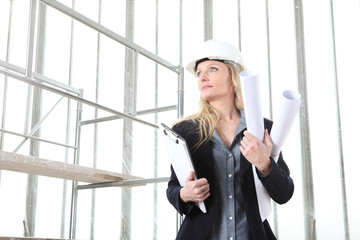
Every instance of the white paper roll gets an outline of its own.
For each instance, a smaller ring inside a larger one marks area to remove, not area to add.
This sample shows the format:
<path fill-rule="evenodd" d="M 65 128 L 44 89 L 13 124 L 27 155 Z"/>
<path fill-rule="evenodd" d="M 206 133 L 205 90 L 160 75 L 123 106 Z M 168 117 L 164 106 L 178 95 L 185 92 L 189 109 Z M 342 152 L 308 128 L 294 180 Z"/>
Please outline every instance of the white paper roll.
<path fill-rule="evenodd" d="M 261 101 L 260 80 L 259 75 L 251 71 L 248 70 L 241 72 L 240 77 L 242 84 L 242 88 L 244 101 L 245 115 L 247 130 L 261 141 L 263 141 L 264 135 L 264 126 Z M 273 142 L 271 154 L 274 160 L 277 162 L 280 152 L 290 130 L 301 103 L 301 95 L 295 91 L 288 90 L 283 92 L 282 100 L 282 104 L 279 112 L 274 119 L 272 130 L 270 135 Z M 263 222 L 271 214 L 271 201 L 268 193 L 257 176 L 255 167 L 253 164 L 253 173 L 257 197 L 260 215 Z"/>
<path fill-rule="evenodd" d="M 301 104 L 301 96 L 299 92 L 288 90 L 283 92 L 281 104 L 279 111 L 275 117 L 270 135 L 273 143 L 271 154 L 274 160 L 277 162 L 280 152 L 293 124 L 294 120 L 299 109 Z"/>
<path fill-rule="evenodd" d="M 264 137 L 264 123 L 262 111 L 261 96 L 260 82 L 259 75 L 251 71 L 248 70 L 241 72 L 240 77 L 242 85 L 245 115 L 247 130 L 262 142 Z M 271 203 L 270 198 L 266 190 L 259 179 L 257 175 L 255 166 L 252 164 L 255 187 L 258 201 L 259 211 L 263 222 L 269 215 L 271 211 Z"/>
<path fill-rule="evenodd" d="M 245 115 L 247 127 L 247 130 L 261 141 L 263 141 L 264 133 L 264 126 L 262 109 L 261 98 L 260 82 L 259 75 L 249 70 L 246 70 L 242 72 L 241 71 L 240 76 L 242 86 L 244 105 Z"/>

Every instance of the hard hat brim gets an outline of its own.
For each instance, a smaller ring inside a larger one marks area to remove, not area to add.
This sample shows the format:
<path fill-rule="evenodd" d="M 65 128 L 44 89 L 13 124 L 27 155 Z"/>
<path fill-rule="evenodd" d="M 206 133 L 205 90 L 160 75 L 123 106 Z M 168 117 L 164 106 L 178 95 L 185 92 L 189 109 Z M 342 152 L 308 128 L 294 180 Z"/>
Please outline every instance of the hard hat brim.
<path fill-rule="evenodd" d="M 197 62 L 202 59 L 207 58 L 210 60 L 219 60 L 231 63 L 237 67 L 241 71 L 246 69 L 243 60 L 241 52 L 237 48 L 232 45 L 228 43 L 212 39 L 202 42 L 202 45 L 196 48 L 196 56 L 194 60 L 187 64 L 185 68 L 190 72 L 195 75 L 196 70 L 195 67 Z"/>
<path fill-rule="evenodd" d="M 226 63 L 230 63 L 237 67 L 240 72 L 246 69 L 246 68 L 243 64 L 237 63 L 229 59 L 227 59 L 216 57 L 212 56 L 214 57 L 205 57 L 209 60 L 214 60 L 221 61 Z M 195 68 L 197 64 L 196 63 L 205 58 L 200 58 L 191 62 L 185 66 L 186 70 L 187 70 L 194 75 L 196 74 L 196 70 Z"/>

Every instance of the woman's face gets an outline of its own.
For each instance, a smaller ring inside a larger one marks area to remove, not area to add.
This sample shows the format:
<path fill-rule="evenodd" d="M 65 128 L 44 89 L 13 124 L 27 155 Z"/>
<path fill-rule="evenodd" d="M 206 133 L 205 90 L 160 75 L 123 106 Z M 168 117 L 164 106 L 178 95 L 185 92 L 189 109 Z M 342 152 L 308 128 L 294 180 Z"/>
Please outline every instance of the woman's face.
<path fill-rule="evenodd" d="M 200 63 L 197 68 L 196 73 L 196 77 L 198 84 L 198 88 L 202 97 L 203 98 L 208 101 L 224 98 L 230 97 L 234 98 L 232 94 L 234 90 L 233 84 L 231 79 L 228 67 L 224 63 L 217 61 L 212 60 L 208 60 Z"/>

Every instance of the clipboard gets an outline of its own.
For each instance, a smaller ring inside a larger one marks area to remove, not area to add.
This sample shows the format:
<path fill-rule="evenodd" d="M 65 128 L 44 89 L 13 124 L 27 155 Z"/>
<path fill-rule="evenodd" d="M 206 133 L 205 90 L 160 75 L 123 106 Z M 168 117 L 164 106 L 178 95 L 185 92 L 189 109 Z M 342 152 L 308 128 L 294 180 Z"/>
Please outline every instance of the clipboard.
<path fill-rule="evenodd" d="M 176 175 L 181 186 L 184 186 L 186 178 L 187 178 L 191 171 L 194 171 L 196 175 L 189 149 L 185 140 L 178 134 L 173 130 L 167 126 L 163 123 L 161 123 L 160 128 L 161 133 L 160 134 L 162 137 L 168 152 L 170 161 Z M 206 208 L 204 202 L 194 202 L 199 208 L 202 212 L 206 213 Z M 194 179 L 197 180 L 197 177 Z"/>

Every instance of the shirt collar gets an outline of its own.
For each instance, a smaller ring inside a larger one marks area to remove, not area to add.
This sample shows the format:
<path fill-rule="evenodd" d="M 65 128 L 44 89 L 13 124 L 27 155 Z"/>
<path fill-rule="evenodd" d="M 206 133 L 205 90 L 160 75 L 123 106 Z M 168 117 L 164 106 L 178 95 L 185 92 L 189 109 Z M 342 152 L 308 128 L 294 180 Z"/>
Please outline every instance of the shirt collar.
<path fill-rule="evenodd" d="M 240 111 L 240 122 L 237 128 L 235 135 L 236 136 L 242 132 L 246 127 L 247 126 L 246 123 L 245 113 L 243 109 L 241 110 Z"/>

